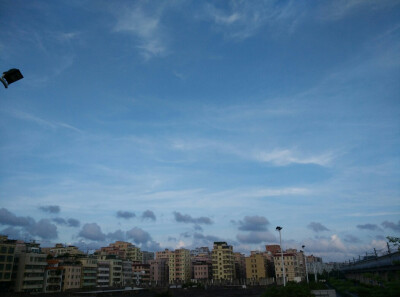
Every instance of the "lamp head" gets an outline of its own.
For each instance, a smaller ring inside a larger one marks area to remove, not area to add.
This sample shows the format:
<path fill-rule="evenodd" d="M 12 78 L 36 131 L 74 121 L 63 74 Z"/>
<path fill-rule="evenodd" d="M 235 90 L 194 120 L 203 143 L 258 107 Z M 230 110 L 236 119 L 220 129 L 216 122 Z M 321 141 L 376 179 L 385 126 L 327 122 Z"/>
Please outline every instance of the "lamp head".
<path fill-rule="evenodd" d="M 280 231 L 282 228 L 283 227 L 277 226 L 276 229 L 278 231 Z"/>
<path fill-rule="evenodd" d="M 23 78 L 23 76 L 20 71 L 21 70 L 17 69 L 14 68 L 4 72 L 3 73 L 2 79 L 3 77 L 7 82 L 9 84 L 14 83 L 14 82 L 19 80 Z"/>

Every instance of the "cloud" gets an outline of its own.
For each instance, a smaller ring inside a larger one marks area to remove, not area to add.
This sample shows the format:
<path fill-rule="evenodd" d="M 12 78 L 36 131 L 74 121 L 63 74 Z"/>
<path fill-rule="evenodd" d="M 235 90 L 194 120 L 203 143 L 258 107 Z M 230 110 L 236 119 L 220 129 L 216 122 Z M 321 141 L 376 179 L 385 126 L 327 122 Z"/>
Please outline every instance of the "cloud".
<path fill-rule="evenodd" d="M 106 237 L 106 236 L 101 230 L 100 226 L 96 223 L 88 223 L 84 225 L 78 235 L 79 236 L 83 238 L 95 241 L 104 241 Z"/>
<path fill-rule="evenodd" d="M 379 225 L 374 224 L 366 223 L 368 224 L 358 225 L 357 224 L 357 228 L 364 230 L 377 231 L 382 230 L 377 226 Z"/>
<path fill-rule="evenodd" d="M 31 225 L 35 222 L 33 218 L 29 217 L 19 217 L 9 211 L 5 208 L 1 208 L 0 211 L 0 224 L 4 225 L 17 226 L 26 226 Z"/>
<path fill-rule="evenodd" d="M 31 237 L 31 235 L 27 232 L 24 230 L 20 228 L 10 227 L 6 227 L 8 228 L 2 229 L 0 233 L 8 236 L 10 240 L 11 239 L 15 239 L 28 241 Z"/>
<path fill-rule="evenodd" d="M 314 231 L 315 232 L 331 231 L 329 229 L 320 223 L 316 222 L 312 222 L 306 227 Z"/>
<path fill-rule="evenodd" d="M 147 210 L 144 213 L 143 211 L 142 217 L 141 215 L 142 219 L 149 219 L 155 221 L 156 221 L 156 217 L 153 211 Z"/>
<path fill-rule="evenodd" d="M 256 244 L 268 242 L 276 242 L 276 237 L 272 234 L 269 232 L 250 232 L 247 234 L 237 234 L 236 238 L 239 242 L 243 243 L 252 244 Z"/>
<path fill-rule="evenodd" d="M 56 205 L 48 205 L 50 206 L 45 206 L 39 207 L 39 209 L 45 212 L 53 214 L 56 214 L 60 212 L 60 207 Z"/>
<path fill-rule="evenodd" d="M 28 231 L 31 235 L 40 237 L 43 239 L 56 239 L 58 236 L 57 230 L 57 226 L 51 223 L 51 221 L 47 219 L 41 219 L 41 220 L 27 228 Z"/>
<path fill-rule="evenodd" d="M 309 156 L 306 156 L 300 153 L 293 151 L 289 149 L 285 149 L 277 150 L 278 149 L 267 152 L 263 151 L 255 152 L 253 155 L 255 159 L 261 162 L 265 162 L 270 163 L 276 166 L 286 166 L 292 164 L 313 164 L 321 166 L 328 166 L 331 162 L 334 157 L 333 153 L 326 153 Z"/>
<path fill-rule="evenodd" d="M 65 219 L 58 217 L 57 218 L 53 218 L 52 221 L 53 221 L 59 225 L 66 225 L 70 227 L 79 227 L 80 225 L 80 221 L 76 219 L 71 218 L 69 219 Z"/>
<path fill-rule="evenodd" d="M 221 32 L 227 38 L 240 41 L 251 37 L 263 28 L 267 26 L 276 31 L 280 28 L 285 28 L 285 31 L 292 32 L 303 15 L 300 9 L 298 1 L 288 1 L 275 4 L 274 1 L 235 1 L 230 3 L 229 7 L 225 9 L 221 9 L 211 4 L 205 4 L 204 17 L 214 23 L 217 31 Z"/>
<path fill-rule="evenodd" d="M 396 232 L 400 232 L 400 220 L 397 224 L 392 222 L 387 221 L 383 221 L 381 225 L 385 228 L 387 229 L 391 229 Z"/>
<path fill-rule="evenodd" d="M 152 240 L 152 238 L 149 233 L 137 227 L 134 227 L 126 232 L 126 237 L 133 240 L 136 244 L 145 244 L 150 241 Z"/>
<path fill-rule="evenodd" d="M 194 243 L 197 245 L 203 245 L 208 246 L 206 245 L 211 245 L 215 242 L 220 241 L 222 241 L 222 239 L 218 237 L 210 235 L 204 235 L 200 233 L 194 233 L 193 235 Z"/>
<path fill-rule="evenodd" d="M 114 232 L 109 233 L 106 235 L 107 239 L 114 241 L 117 240 L 121 240 L 121 241 L 125 240 L 125 233 L 121 230 L 117 230 Z"/>
<path fill-rule="evenodd" d="M 175 241 L 176 243 L 177 239 L 177 238 L 169 236 L 167 240 L 170 241 Z"/>
<path fill-rule="evenodd" d="M 126 32 L 132 34 L 138 42 L 136 46 L 141 52 L 143 56 L 146 60 L 157 56 L 162 56 L 167 53 L 166 38 L 166 34 L 161 25 L 161 20 L 163 8 L 160 4 L 158 11 L 152 10 L 151 12 L 147 12 L 144 5 L 137 5 L 134 7 L 126 7 L 122 11 L 118 11 L 116 15 L 117 17 L 117 22 L 114 28 L 114 32 Z"/>
<path fill-rule="evenodd" d="M 209 225 L 214 223 L 212 221 L 210 218 L 206 217 L 202 217 L 194 218 L 189 215 L 185 214 L 181 214 L 180 212 L 176 212 L 175 210 L 174 215 L 176 222 L 188 223 L 201 224 L 205 224 Z"/>
<path fill-rule="evenodd" d="M 344 241 L 350 243 L 359 243 L 362 241 L 357 237 L 349 234 L 345 236 Z"/>
<path fill-rule="evenodd" d="M 73 227 L 79 227 L 80 225 L 80 221 L 76 219 L 72 218 L 71 218 L 67 220 L 68 226 Z"/>
<path fill-rule="evenodd" d="M 132 218 L 136 216 L 135 213 L 127 211 L 118 211 L 116 215 L 119 218 L 128 219 Z"/>
<path fill-rule="evenodd" d="M 246 231 L 266 231 L 267 227 L 270 223 L 269 222 L 265 217 L 261 216 L 245 216 L 243 221 L 239 221 L 239 230 Z"/>

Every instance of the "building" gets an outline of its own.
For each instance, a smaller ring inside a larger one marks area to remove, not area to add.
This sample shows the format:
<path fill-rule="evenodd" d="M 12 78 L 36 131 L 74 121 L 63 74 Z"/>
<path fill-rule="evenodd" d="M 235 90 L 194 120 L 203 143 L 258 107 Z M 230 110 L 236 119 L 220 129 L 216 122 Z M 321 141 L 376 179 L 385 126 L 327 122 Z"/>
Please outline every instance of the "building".
<path fill-rule="evenodd" d="M 54 293 L 61 292 L 62 288 L 63 276 L 63 269 L 60 265 L 60 260 L 56 260 L 52 259 L 51 260 L 47 260 L 47 266 L 45 269 L 44 279 L 43 292 L 48 293 Z"/>
<path fill-rule="evenodd" d="M 133 263 L 132 265 L 133 277 L 134 285 L 135 283 L 138 287 L 141 283 L 147 283 L 147 285 L 150 281 L 150 264 L 137 263 Z"/>
<path fill-rule="evenodd" d="M 63 274 L 62 291 L 66 291 L 81 288 L 81 284 L 82 266 L 78 264 L 72 263 L 64 263 L 62 264 Z"/>
<path fill-rule="evenodd" d="M 235 273 L 236 279 L 243 280 L 247 279 L 246 278 L 246 266 L 245 255 L 240 253 L 236 253 L 238 252 L 234 253 L 234 257 Z"/>
<path fill-rule="evenodd" d="M 192 269 L 193 271 L 192 278 L 196 280 L 208 280 L 212 279 L 212 262 L 210 261 L 196 261 L 192 262 Z"/>
<path fill-rule="evenodd" d="M 304 256 L 303 252 L 299 252 L 295 249 L 289 249 L 283 253 L 286 281 L 292 281 L 299 282 L 305 279 L 306 275 L 305 274 L 305 265 Z M 282 260 L 281 253 L 274 254 L 275 273 L 277 280 L 282 280 L 283 278 Z"/>
<path fill-rule="evenodd" d="M 97 268 L 98 270 L 97 263 L 97 259 L 93 257 L 87 257 L 85 258 L 80 258 L 81 266 L 81 287 L 84 288 L 92 288 L 96 287 L 97 283 Z"/>
<path fill-rule="evenodd" d="M 149 261 L 150 267 L 150 280 L 155 282 L 157 284 L 164 285 L 168 283 L 169 281 L 169 265 L 168 267 L 169 261 L 169 256 L 168 259 L 164 258 L 154 259 L 156 260 Z"/>
<path fill-rule="evenodd" d="M 11 288 L 11 281 L 14 259 L 16 243 L 16 240 L 9 240 L 7 236 L 0 235 L 0 292 L 9 291 Z"/>
<path fill-rule="evenodd" d="M 118 255 L 121 259 L 124 259 L 129 260 L 136 263 L 142 263 L 143 257 L 142 253 L 139 247 L 137 247 L 131 243 L 122 241 L 116 241 L 115 243 L 111 243 L 108 247 L 113 248 L 116 250 L 122 251 L 122 253 Z"/>
<path fill-rule="evenodd" d="M 45 269 L 47 265 L 46 258 L 46 254 L 42 253 L 39 244 L 34 243 L 18 243 L 17 241 L 16 252 L 14 258 L 14 263 L 12 276 L 12 280 L 14 283 L 14 292 L 42 292 L 44 285 L 44 279 Z"/>
<path fill-rule="evenodd" d="M 169 255 L 173 252 L 168 249 L 166 249 L 163 251 L 156 252 L 156 259 L 165 259 L 169 260 Z"/>
<path fill-rule="evenodd" d="M 100 288 L 104 287 L 108 287 L 110 282 L 110 262 L 106 260 L 98 260 L 97 263 L 97 287 L 101 287 Z"/>
<path fill-rule="evenodd" d="M 141 252 L 142 254 L 142 263 L 147 264 L 149 264 L 150 261 L 155 259 L 155 253 L 153 252 L 143 251 Z"/>
<path fill-rule="evenodd" d="M 113 258 L 115 259 L 109 259 L 105 261 L 109 261 L 110 272 L 109 277 L 110 275 L 109 282 L 109 286 L 112 287 L 121 287 L 122 285 L 122 281 L 123 277 L 122 272 L 122 260 L 117 258 Z"/>
<path fill-rule="evenodd" d="M 133 272 L 132 266 L 133 262 L 129 260 L 123 260 L 122 263 L 122 286 L 132 286 Z"/>
<path fill-rule="evenodd" d="M 281 252 L 281 250 L 280 245 L 266 245 L 265 248 L 266 248 L 266 252 L 268 252 L 272 254 L 273 255 L 274 255 Z"/>
<path fill-rule="evenodd" d="M 245 258 L 246 266 L 246 274 L 248 281 L 255 281 L 259 282 L 259 281 L 267 279 L 268 276 L 267 271 L 267 260 L 263 253 L 259 252 L 251 252 L 250 256 Z"/>
<path fill-rule="evenodd" d="M 63 255 L 67 255 L 65 254 L 72 256 L 80 255 L 84 255 L 85 254 L 81 251 L 75 246 L 71 245 L 67 246 L 60 243 L 58 243 L 52 248 L 45 248 L 47 249 L 49 254 L 55 257 Z"/>
<path fill-rule="evenodd" d="M 190 250 L 182 248 L 174 251 L 169 254 L 169 283 L 183 283 L 191 280 L 191 269 Z"/>
<path fill-rule="evenodd" d="M 214 242 L 212 253 L 212 272 L 214 280 L 229 280 L 231 281 L 235 279 L 235 273 L 234 260 L 233 247 L 225 242 Z"/>

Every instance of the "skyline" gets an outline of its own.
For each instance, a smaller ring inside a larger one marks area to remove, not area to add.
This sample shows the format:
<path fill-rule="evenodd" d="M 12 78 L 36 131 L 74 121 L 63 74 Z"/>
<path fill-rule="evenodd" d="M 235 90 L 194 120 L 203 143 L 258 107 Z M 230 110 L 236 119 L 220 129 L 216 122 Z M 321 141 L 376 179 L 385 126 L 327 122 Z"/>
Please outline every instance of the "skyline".
<path fill-rule="evenodd" d="M 322 1 L 314 5 L 297 1 L 253 1 L 200 2 L 175 0 L 162 3 L 147 1 L 70 1 L 0 2 L 0 54 L 1 72 L 15 67 L 20 69 L 25 78 L 0 92 L 0 232 L 16 238 L 38 239 L 48 245 L 59 242 L 89 247 L 99 247 L 118 239 L 130 241 L 145 250 L 185 247 L 211 246 L 213 241 L 224 241 L 245 253 L 280 241 L 275 226 L 282 226 L 282 242 L 285 249 L 306 246 L 306 251 L 329 261 L 343 261 L 371 250 L 385 248 L 387 236 L 400 236 L 400 137 L 400 21 L 399 1 Z"/>

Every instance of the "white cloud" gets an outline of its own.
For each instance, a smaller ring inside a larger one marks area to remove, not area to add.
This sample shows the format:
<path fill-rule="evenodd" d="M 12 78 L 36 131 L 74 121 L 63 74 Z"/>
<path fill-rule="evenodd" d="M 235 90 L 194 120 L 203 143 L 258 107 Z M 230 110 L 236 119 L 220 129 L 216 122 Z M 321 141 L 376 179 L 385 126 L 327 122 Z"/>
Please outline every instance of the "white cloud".
<path fill-rule="evenodd" d="M 166 44 L 166 34 L 161 25 L 162 8 L 151 13 L 145 11 L 144 7 L 138 5 L 134 7 L 125 7 L 125 9 L 117 13 L 117 22 L 114 28 L 114 32 L 127 32 L 136 36 L 139 42 L 136 46 L 139 49 L 146 60 L 156 56 L 163 56 L 168 52 Z"/>
<path fill-rule="evenodd" d="M 266 162 L 271 163 L 277 166 L 284 166 L 292 164 L 313 164 L 323 166 L 328 166 L 334 157 L 332 153 L 327 153 L 316 155 L 307 156 L 289 149 L 282 149 L 280 150 L 273 150 L 268 152 L 262 151 L 254 153 L 255 159 L 262 162 Z"/>

